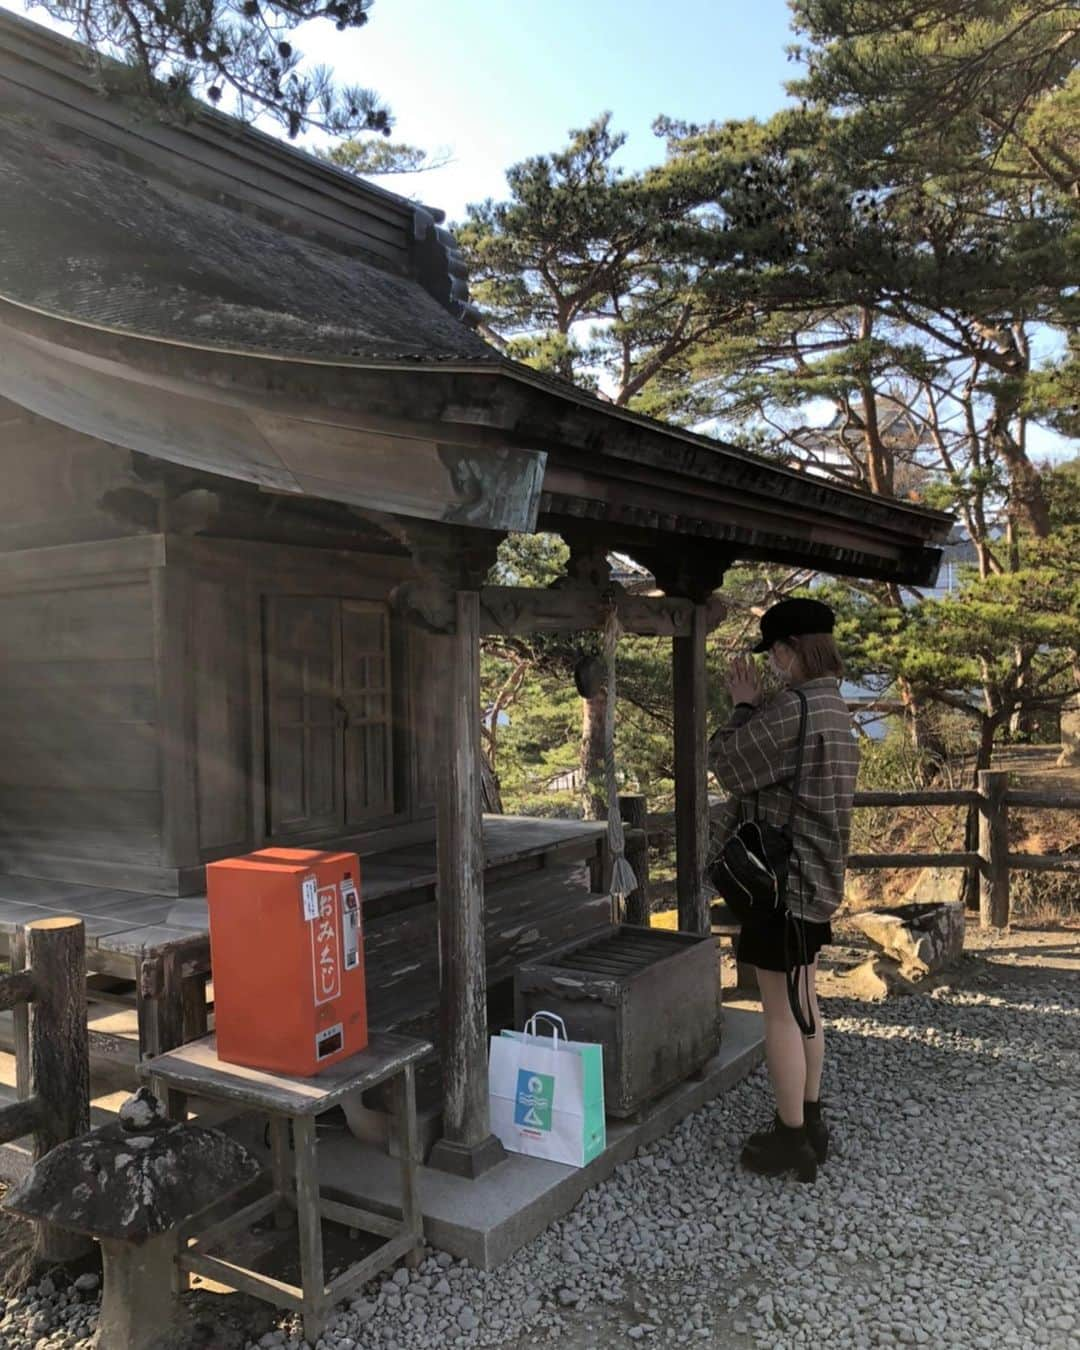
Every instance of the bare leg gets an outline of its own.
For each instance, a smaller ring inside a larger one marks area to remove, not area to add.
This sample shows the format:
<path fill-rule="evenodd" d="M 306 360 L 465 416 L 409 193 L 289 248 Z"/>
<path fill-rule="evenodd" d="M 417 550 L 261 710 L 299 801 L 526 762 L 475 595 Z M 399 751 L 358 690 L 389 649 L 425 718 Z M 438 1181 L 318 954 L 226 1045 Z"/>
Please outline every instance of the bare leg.
<path fill-rule="evenodd" d="M 766 1058 L 778 1113 L 782 1122 L 790 1128 L 804 1125 L 803 1105 L 807 1087 L 807 1061 L 804 1049 L 804 1039 L 790 1007 L 785 974 L 756 968 L 756 972 L 764 1010 Z"/>
<path fill-rule="evenodd" d="M 803 1037 L 803 1048 L 806 1070 L 805 1102 L 818 1102 L 820 1094 L 825 1049 L 824 1032 L 818 1004 L 816 987 L 817 969 L 817 957 L 809 968 L 809 999 L 804 981 L 800 978 L 800 1000 L 803 1012 L 811 1017 L 817 1033 L 812 1037 Z"/>

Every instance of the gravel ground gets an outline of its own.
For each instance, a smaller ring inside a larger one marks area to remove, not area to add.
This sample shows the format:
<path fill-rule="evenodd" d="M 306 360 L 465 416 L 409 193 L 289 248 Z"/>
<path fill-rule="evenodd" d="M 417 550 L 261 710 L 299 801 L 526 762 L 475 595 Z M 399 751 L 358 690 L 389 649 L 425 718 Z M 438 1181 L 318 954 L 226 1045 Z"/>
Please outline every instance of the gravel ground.
<path fill-rule="evenodd" d="M 497 1272 L 486 1275 L 436 1252 L 413 1274 L 401 1269 L 340 1311 L 316 1350 L 399 1350 L 559 1344 L 562 1350 L 642 1344 L 742 1347 L 853 1347 L 925 1345 L 949 1350 L 1080 1346 L 1080 1072 L 1080 979 L 1075 969 L 1009 970 L 1009 938 L 978 942 L 995 963 L 969 962 L 962 983 L 878 1004 L 828 999 L 829 1064 L 827 1083 L 835 1148 L 815 1187 L 754 1177 L 737 1170 L 738 1149 L 745 1134 L 768 1118 L 770 1107 L 763 1069 L 628 1163 L 561 1222 Z M 8 1306 L 0 1325 L 0 1350 L 85 1347 L 93 1294 L 40 1287 Z M 305 1343 L 286 1318 L 257 1344 L 294 1347 Z M 1079 956 L 1077 933 L 1059 933 L 1058 939 Z"/>

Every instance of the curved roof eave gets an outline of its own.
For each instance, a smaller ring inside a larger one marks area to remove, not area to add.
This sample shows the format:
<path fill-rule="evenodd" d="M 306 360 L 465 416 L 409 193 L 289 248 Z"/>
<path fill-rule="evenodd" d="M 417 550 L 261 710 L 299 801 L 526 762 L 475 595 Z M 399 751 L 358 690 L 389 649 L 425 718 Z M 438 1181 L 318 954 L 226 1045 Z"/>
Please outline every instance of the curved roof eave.
<path fill-rule="evenodd" d="M 500 357 L 480 361 L 456 358 L 434 361 L 257 353 L 139 335 L 57 315 L 0 296 L 0 340 L 23 351 L 21 389 L 9 354 L 0 377 L 0 392 L 47 416 L 108 440 L 218 473 L 291 491 L 346 500 L 332 481 L 317 473 L 282 471 L 279 448 L 266 454 L 267 444 L 288 443 L 299 456 L 296 427 L 306 428 L 310 458 L 360 454 L 380 436 L 438 447 L 460 446 L 501 456 L 537 488 L 537 456 L 618 481 L 661 475 L 665 484 L 702 498 L 735 499 L 750 518 L 756 510 L 813 518 L 816 546 L 806 552 L 828 570 L 820 546 L 835 525 L 837 557 L 857 543 L 859 553 L 891 560 L 945 540 L 952 522 L 949 516 L 828 484 L 700 435 L 613 406 Z M 115 381 L 126 386 L 128 400 L 138 388 L 160 408 L 171 398 L 194 399 L 230 424 L 228 436 L 207 438 L 191 419 L 168 443 L 138 427 L 117 425 L 125 398 Z M 511 529 L 534 529 L 538 501 L 531 501 L 531 523 L 489 523 L 480 509 L 465 523 Z M 56 362 L 67 363 L 66 396 L 46 373 Z M 70 407 L 80 384 L 97 389 L 79 396 L 81 412 Z M 768 554 L 766 530 L 753 551 Z M 790 536 L 778 552 L 791 557 Z M 380 508 L 410 514 L 406 507 L 387 505 Z M 358 459 L 352 478 L 365 467 Z"/>

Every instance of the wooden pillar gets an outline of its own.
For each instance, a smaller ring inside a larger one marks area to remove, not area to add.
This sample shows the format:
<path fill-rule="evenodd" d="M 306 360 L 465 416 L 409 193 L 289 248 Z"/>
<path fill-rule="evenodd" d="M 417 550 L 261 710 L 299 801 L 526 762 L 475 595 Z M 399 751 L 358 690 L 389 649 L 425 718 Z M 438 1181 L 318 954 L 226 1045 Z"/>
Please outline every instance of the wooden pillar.
<path fill-rule="evenodd" d="M 483 885 L 484 868 L 480 772 L 480 663 L 479 592 L 456 591 L 453 633 L 440 638 L 442 685 L 438 714 L 439 776 L 437 814 L 438 908 L 440 959 L 441 1046 L 443 1070 L 443 1135 L 432 1151 L 428 1164 L 461 1176 L 477 1177 L 506 1156 L 499 1141 L 491 1134 L 488 1095 L 488 1047 Z"/>
<path fill-rule="evenodd" d="M 710 931 L 708 908 L 704 879 L 709 847 L 709 818 L 707 784 L 706 703 L 706 670 L 705 657 L 708 616 L 707 606 L 698 602 L 694 607 L 690 635 L 673 639 L 675 791 L 677 891 L 680 930 L 704 935 Z"/>
<path fill-rule="evenodd" d="M 636 876 L 638 883 L 637 889 L 625 898 L 625 923 L 648 927 L 650 922 L 649 869 L 649 856 L 647 830 L 647 803 L 644 795 L 619 795 L 619 806 L 621 818 L 627 830 L 625 855 Z M 636 831 L 634 836 L 628 831 Z"/>
<path fill-rule="evenodd" d="M 1008 786 L 1008 773 L 999 771 L 980 771 L 978 775 L 979 804 L 980 904 L 980 927 L 1008 927 L 1010 918 L 1009 868 L 1008 863 L 1008 819 L 1006 797 Z"/>
<path fill-rule="evenodd" d="M 154 1058 L 184 1044 L 184 1027 L 185 1007 L 180 953 L 175 949 L 147 957 L 140 964 L 136 995 L 141 1059 Z M 161 1100 L 170 1118 L 179 1122 L 187 1119 L 187 1095 L 152 1078 L 150 1088 Z"/>
<path fill-rule="evenodd" d="M 35 995 L 29 1010 L 29 1062 L 27 1068 L 30 1094 L 38 1101 L 38 1122 L 34 1134 L 34 1162 L 38 1161 L 58 1145 L 90 1131 L 90 1099 L 84 923 L 79 918 L 57 917 L 34 921 L 26 926 L 26 959 L 33 976 Z M 41 1264 L 60 1263 L 82 1257 L 92 1245 L 86 1237 L 43 1223 L 36 1226 L 35 1261 Z"/>

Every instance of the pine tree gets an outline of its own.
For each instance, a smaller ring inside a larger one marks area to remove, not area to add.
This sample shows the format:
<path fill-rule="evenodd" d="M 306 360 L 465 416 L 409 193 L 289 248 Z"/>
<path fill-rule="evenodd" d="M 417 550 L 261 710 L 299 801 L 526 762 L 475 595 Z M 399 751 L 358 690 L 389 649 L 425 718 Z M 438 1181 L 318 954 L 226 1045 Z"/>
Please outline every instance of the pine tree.
<path fill-rule="evenodd" d="M 307 67 L 294 41 L 297 28 L 313 20 L 331 21 L 339 32 L 367 25 L 372 0 L 27 0 L 72 27 L 76 36 L 102 57 L 125 62 L 141 95 L 181 113 L 193 97 L 203 97 L 213 105 L 227 106 L 245 120 L 263 112 L 270 115 L 291 138 L 314 128 L 341 137 L 374 132 L 389 137 L 392 125 L 390 112 L 372 90 L 338 82 L 326 66 Z M 121 72 L 106 60 L 101 73 L 107 83 L 117 83 Z"/>
<path fill-rule="evenodd" d="M 571 132 L 568 146 L 554 154 L 531 157 L 507 171 L 509 199 L 470 207 L 467 220 L 454 229 L 468 258 L 474 297 L 484 312 L 487 335 L 513 357 L 603 394 L 615 403 L 651 411 L 648 388 L 716 328 L 733 321 L 746 311 L 741 289 L 716 271 L 714 240 L 706 257 L 688 251 L 685 242 L 705 237 L 683 227 L 703 202 L 659 171 L 626 176 L 615 163 L 626 136 L 613 130 L 607 113 L 583 129 Z"/>

